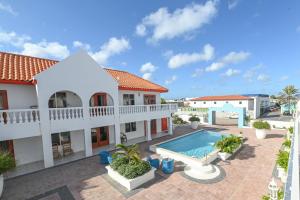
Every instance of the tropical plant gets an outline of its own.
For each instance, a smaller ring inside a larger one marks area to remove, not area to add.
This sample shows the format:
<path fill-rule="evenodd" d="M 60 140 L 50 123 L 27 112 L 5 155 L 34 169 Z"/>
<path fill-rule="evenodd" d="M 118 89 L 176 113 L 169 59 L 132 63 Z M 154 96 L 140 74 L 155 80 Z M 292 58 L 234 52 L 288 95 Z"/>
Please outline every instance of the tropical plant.
<path fill-rule="evenodd" d="M 289 148 L 291 147 L 291 140 L 286 139 L 283 143 L 283 146 Z"/>
<path fill-rule="evenodd" d="M 174 115 L 173 118 L 173 123 L 179 125 L 185 124 L 188 122 L 185 121 L 177 115 Z"/>
<path fill-rule="evenodd" d="M 195 121 L 199 122 L 200 120 L 200 118 L 195 115 L 192 115 L 189 119 L 190 122 L 194 122 Z"/>
<path fill-rule="evenodd" d="M 289 85 L 285 87 L 280 94 L 280 99 L 281 103 L 286 103 L 288 106 L 288 111 L 290 112 L 291 107 L 291 103 L 294 103 L 296 100 L 296 94 L 298 93 L 298 89 L 293 85 Z"/>
<path fill-rule="evenodd" d="M 241 137 L 236 136 L 232 135 L 228 136 L 222 136 L 221 140 L 220 140 L 215 143 L 216 149 L 217 147 L 220 151 L 221 152 L 230 153 L 230 154 L 234 152 L 242 143 L 242 141 Z"/>
<path fill-rule="evenodd" d="M 288 167 L 289 153 L 285 151 L 281 151 L 281 149 L 277 155 L 277 158 L 276 163 L 287 172 Z"/>
<path fill-rule="evenodd" d="M 260 120 L 261 121 L 256 121 L 253 123 L 253 127 L 256 129 L 270 129 L 270 124 L 267 122 L 262 121 Z"/>
<path fill-rule="evenodd" d="M 251 119 L 249 115 L 247 115 L 246 114 L 245 119 L 246 124 L 250 124 L 249 123 Z"/>
<path fill-rule="evenodd" d="M 0 174 L 2 174 L 7 171 L 15 167 L 15 161 L 13 157 L 10 153 L 4 152 L 0 152 Z"/>
<path fill-rule="evenodd" d="M 293 134 L 294 130 L 294 129 L 295 128 L 292 127 L 288 128 L 289 133 L 292 134 Z"/>
<path fill-rule="evenodd" d="M 161 104 L 166 104 L 167 103 L 165 99 L 163 98 L 161 98 Z"/>
<path fill-rule="evenodd" d="M 136 162 L 136 163 L 140 161 L 141 160 L 140 155 L 139 148 L 137 144 L 132 145 L 128 146 L 127 146 L 123 144 L 119 144 L 115 147 L 122 149 L 114 153 L 113 157 L 115 158 L 119 156 L 120 157 L 124 157 L 128 159 L 128 162 Z"/>

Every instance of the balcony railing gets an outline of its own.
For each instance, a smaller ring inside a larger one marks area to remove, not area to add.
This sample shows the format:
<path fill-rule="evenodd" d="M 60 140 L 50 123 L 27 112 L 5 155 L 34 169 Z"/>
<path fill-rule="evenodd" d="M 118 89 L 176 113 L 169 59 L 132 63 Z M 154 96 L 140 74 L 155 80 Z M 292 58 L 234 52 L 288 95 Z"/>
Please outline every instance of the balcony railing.
<path fill-rule="evenodd" d="M 20 123 L 31 123 L 40 122 L 40 115 L 38 109 L 19 109 L 15 110 L 0 110 L 0 125 L 6 125 Z M 160 105 L 141 105 L 123 106 L 119 106 L 119 115 L 127 115 L 145 113 L 173 112 L 177 110 L 177 104 L 162 104 Z M 67 108 L 49 108 L 49 119 L 52 121 L 62 120 L 83 119 L 84 117 L 84 107 L 69 107 Z M 89 116 L 92 118 L 109 116 L 113 116 L 115 113 L 114 106 L 98 106 L 96 107 L 89 107 Z"/>
<path fill-rule="evenodd" d="M 29 123 L 33 123 L 38 122 L 40 121 L 39 110 L 37 109 L 15 109 L 13 110 L 1 110 L 0 113 L 0 125 L 16 124 Z"/>

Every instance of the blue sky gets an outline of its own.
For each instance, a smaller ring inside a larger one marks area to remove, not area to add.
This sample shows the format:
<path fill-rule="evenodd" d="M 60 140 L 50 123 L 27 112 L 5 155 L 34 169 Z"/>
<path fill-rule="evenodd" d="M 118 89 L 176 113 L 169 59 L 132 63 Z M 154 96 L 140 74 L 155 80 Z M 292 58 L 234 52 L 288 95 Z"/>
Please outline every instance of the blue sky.
<path fill-rule="evenodd" d="M 169 88 L 169 93 L 163 95 L 168 98 L 191 97 L 209 95 L 258 93 L 264 93 L 277 94 L 286 84 L 293 84 L 300 89 L 300 1 L 244 0 L 176 1 L 172 0 L 156 1 L 114 1 L 110 0 L 95 1 L 69 1 L 57 0 L 47 1 L 0 1 L 0 50 L 60 60 L 83 48 L 101 64 L 113 68 L 131 72 Z"/>

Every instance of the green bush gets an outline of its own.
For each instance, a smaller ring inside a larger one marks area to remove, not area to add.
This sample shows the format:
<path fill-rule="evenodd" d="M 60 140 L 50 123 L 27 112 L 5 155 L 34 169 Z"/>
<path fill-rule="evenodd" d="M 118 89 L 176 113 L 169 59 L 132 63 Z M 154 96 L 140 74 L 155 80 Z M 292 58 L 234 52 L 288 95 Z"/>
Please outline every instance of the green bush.
<path fill-rule="evenodd" d="M 257 129 L 270 129 L 270 124 L 267 122 L 261 121 L 257 121 L 253 123 L 253 127 Z"/>
<path fill-rule="evenodd" d="M 0 152 L 0 174 L 2 174 L 7 171 L 15 167 L 15 162 L 14 158 L 10 153 L 4 152 Z"/>
<path fill-rule="evenodd" d="M 185 124 L 188 122 L 185 121 L 177 115 L 174 115 L 173 118 L 173 123 L 179 125 Z"/>
<path fill-rule="evenodd" d="M 283 200 L 284 197 L 284 193 L 282 189 L 279 189 L 277 193 L 278 197 L 278 200 Z M 262 198 L 262 200 L 270 200 L 270 199 L 269 195 L 263 195 Z"/>
<path fill-rule="evenodd" d="M 220 151 L 221 152 L 230 153 L 230 154 L 242 144 L 242 139 L 239 137 L 233 135 L 227 136 L 229 137 L 222 136 L 221 140 L 220 140 L 215 143 L 216 149 L 217 147 Z"/>
<path fill-rule="evenodd" d="M 121 175 L 128 179 L 132 179 L 142 175 L 146 173 L 151 170 L 151 165 L 147 162 L 143 160 L 142 160 L 138 162 L 130 162 L 124 163 L 118 166 L 117 169 L 112 168 L 118 172 Z M 113 163 L 112 164 L 113 166 Z"/>
<path fill-rule="evenodd" d="M 289 133 L 292 134 L 293 134 L 294 130 L 294 129 L 295 128 L 292 127 L 288 128 Z"/>
<path fill-rule="evenodd" d="M 281 151 L 281 149 L 277 155 L 277 158 L 276 163 L 287 172 L 288 167 L 289 153 L 285 151 Z"/>
<path fill-rule="evenodd" d="M 117 170 L 118 170 L 118 169 L 121 165 L 125 165 L 129 163 L 129 159 L 125 157 L 117 157 L 114 159 L 113 160 L 110 166 L 111 166 L 112 169 Z"/>
<path fill-rule="evenodd" d="M 283 142 L 283 146 L 289 148 L 291 147 L 291 140 L 287 140 L 287 139 Z"/>
<path fill-rule="evenodd" d="M 194 122 L 195 121 L 199 122 L 200 120 L 200 118 L 195 115 L 192 115 L 189 119 L 190 122 Z"/>

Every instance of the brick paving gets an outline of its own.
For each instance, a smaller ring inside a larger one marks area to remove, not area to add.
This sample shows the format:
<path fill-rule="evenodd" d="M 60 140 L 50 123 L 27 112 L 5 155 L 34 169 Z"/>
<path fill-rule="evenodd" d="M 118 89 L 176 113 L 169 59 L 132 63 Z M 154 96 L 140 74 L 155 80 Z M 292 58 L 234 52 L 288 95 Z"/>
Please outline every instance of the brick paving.
<path fill-rule="evenodd" d="M 255 129 L 241 129 L 229 126 L 210 126 L 201 128 L 208 129 L 214 129 L 221 132 L 237 134 L 241 131 L 248 139 L 239 153 L 231 160 L 224 162 L 221 161 L 216 164 L 220 166 L 226 171 L 226 176 L 222 181 L 211 184 L 203 184 L 195 182 L 185 178 L 180 174 L 180 170 L 159 180 L 155 183 L 141 190 L 137 193 L 127 198 L 107 181 L 103 176 L 106 172 L 104 166 L 98 163 L 98 157 L 92 157 L 67 164 L 51 168 L 34 173 L 6 180 L 2 199 L 10 199 L 14 200 L 23 199 L 37 199 L 33 197 L 44 196 L 39 199 L 67 199 L 57 193 L 52 193 L 48 197 L 42 195 L 50 191 L 54 191 L 64 187 L 68 188 L 74 199 L 85 199 L 89 200 L 98 199 L 120 199 L 167 200 L 195 199 L 200 200 L 222 200 L 252 200 L 261 199 L 262 195 L 267 193 L 267 186 L 271 178 L 275 162 L 277 152 L 280 147 L 283 140 L 283 134 L 287 131 L 272 130 L 264 140 L 257 140 L 255 137 Z M 148 150 L 149 145 L 153 144 L 193 131 L 188 127 L 177 127 L 173 136 L 167 136 L 148 142 L 141 143 L 140 147 L 143 157 L 151 154 Z"/>

